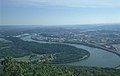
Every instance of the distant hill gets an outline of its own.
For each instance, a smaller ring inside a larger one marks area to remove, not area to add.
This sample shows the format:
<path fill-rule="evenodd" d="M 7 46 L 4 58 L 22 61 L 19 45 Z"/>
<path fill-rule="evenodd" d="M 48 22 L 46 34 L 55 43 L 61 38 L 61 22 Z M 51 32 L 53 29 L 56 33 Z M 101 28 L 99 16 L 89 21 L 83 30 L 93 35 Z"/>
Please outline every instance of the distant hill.
<path fill-rule="evenodd" d="M 94 29 L 99 30 L 111 30 L 116 31 L 120 31 L 120 24 L 102 24 L 104 25 L 99 25 L 99 26 L 94 28 Z"/>
<path fill-rule="evenodd" d="M 87 25 L 89 24 L 86 24 L 82 25 L 72 25 L 60 26 L 67 29 L 81 29 L 81 30 L 93 28 L 97 27 L 97 25 L 91 24 Z"/>
<path fill-rule="evenodd" d="M 86 24 L 82 25 L 63 25 L 59 26 L 61 25 L 57 26 L 58 25 L 54 26 L 49 26 L 35 25 L 26 25 L 28 26 L 24 25 L 17 25 L 11 26 L 13 25 L 5 26 L 0 26 L 0 33 L 6 34 L 6 35 L 10 33 L 13 34 L 17 34 L 21 32 L 26 32 L 31 33 L 35 32 L 33 33 L 44 32 L 50 32 L 48 33 L 53 32 L 51 33 L 56 32 L 66 32 L 73 31 L 88 30 L 107 30 L 120 31 L 120 24 L 89 24 L 85 25 Z"/>
<path fill-rule="evenodd" d="M 88 24 L 84 25 L 86 24 L 82 25 L 71 25 L 61 26 L 59 26 L 64 28 L 67 29 L 74 29 L 87 30 L 111 30 L 115 31 L 115 30 L 119 31 L 120 29 L 120 23 L 118 24 Z"/>

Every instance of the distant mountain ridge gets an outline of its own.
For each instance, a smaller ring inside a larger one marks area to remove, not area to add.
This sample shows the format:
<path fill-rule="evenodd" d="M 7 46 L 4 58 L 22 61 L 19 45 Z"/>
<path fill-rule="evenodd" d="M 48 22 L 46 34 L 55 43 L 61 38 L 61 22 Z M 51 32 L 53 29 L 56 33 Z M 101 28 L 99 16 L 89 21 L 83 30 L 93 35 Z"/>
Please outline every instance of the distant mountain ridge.
<path fill-rule="evenodd" d="M 50 30 L 54 32 L 55 32 L 55 30 L 58 31 L 69 30 L 73 30 L 77 29 L 82 30 L 115 30 L 119 31 L 120 29 L 120 23 L 118 24 L 91 24 L 77 25 L 63 25 L 59 26 L 61 25 L 57 26 L 58 25 L 54 26 L 43 26 L 33 25 L 29 25 L 25 26 L 27 25 L 23 26 L 24 25 L 20 26 L 21 25 L 17 26 L 18 25 L 14 26 L 10 25 L 12 26 L 0 26 L 0 32 L 7 31 L 7 32 L 12 31 L 24 31 L 28 30 L 33 31 L 38 31 L 38 30 L 42 31 L 46 31 L 46 29 L 50 31 Z M 54 31 L 53 30 L 54 28 Z"/>
<path fill-rule="evenodd" d="M 111 30 L 116 31 L 120 31 L 120 24 L 104 24 L 106 25 L 101 25 L 93 29 L 102 30 Z"/>

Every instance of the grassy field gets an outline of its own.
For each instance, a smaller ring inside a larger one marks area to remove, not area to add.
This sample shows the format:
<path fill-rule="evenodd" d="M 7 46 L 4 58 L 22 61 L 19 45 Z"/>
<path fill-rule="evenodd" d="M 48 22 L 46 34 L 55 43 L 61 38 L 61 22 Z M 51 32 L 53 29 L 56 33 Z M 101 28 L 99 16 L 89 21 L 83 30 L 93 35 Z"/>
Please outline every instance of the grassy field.
<path fill-rule="evenodd" d="M 12 58 L 18 61 L 29 62 L 35 59 L 30 60 L 30 56 L 32 55 L 29 55 L 27 56 L 15 58 Z M 37 58 L 41 57 L 42 55 L 39 54 L 35 54 Z"/>
<path fill-rule="evenodd" d="M 29 57 L 31 56 L 23 56 L 25 57 L 14 58 L 15 60 L 20 61 L 26 62 L 30 62 Z"/>

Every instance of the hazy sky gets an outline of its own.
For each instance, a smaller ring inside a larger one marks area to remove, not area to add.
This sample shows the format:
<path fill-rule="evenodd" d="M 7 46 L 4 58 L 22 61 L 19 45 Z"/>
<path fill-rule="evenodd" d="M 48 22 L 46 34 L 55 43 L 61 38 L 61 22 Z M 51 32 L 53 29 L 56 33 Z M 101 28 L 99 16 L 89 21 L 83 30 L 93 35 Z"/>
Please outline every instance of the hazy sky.
<path fill-rule="evenodd" d="M 105 23 L 120 23 L 120 0 L 0 0 L 0 23 L 1 25 L 5 24 L 12 25 L 30 25 L 28 24 L 35 25 L 66 25 L 71 24 L 69 25 L 76 24 L 88 24 Z"/>

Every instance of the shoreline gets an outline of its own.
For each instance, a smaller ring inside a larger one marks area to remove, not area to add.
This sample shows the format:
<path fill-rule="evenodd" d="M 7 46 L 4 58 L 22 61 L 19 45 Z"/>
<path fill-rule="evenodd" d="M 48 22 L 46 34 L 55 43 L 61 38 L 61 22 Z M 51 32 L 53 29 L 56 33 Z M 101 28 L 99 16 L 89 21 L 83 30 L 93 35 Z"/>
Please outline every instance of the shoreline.
<path fill-rule="evenodd" d="M 119 65 L 114 68 L 116 69 L 120 69 L 120 65 Z"/>
<path fill-rule="evenodd" d="M 60 64 L 71 63 L 84 60 L 90 57 L 90 55 L 89 51 L 82 49 L 83 50 L 87 52 L 89 52 L 81 58 L 78 58 L 73 60 L 67 61 L 64 63 L 58 63 L 60 62 L 56 63 L 52 62 L 54 63 L 50 62 L 53 64 Z M 30 35 L 30 39 L 35 40 L 35 42 L 38 41 L 40 40 L 36 40 L 32 38 L 31 37 Z M 54 44 L 59 44 L 58 43 L 59 42 L 51 42 Z M 59 43 L 60 44 L 63 44 L 68 45 L 68 43 Z M 47 42 L 43 41 L 43 42 L 48 43 L 50 42 Z M 23 40 L 25 39 L 19 38 Z M 71 46 L 70 44 L 69 46 Z M 50 43 L 50 44 L 51 44 L 52 43 Z M 77 48 L 77 47 L 76 46 L 76 48 Z M 78 47 L 78 49 L 79 49 L 79 48 Z"/>
<path fill-rule="evenodd" d="M 82 43 L 76 43 L 68 42 L 64 42 L 66 43 L 75 44 L 79 44 L 91 47 L 96 48 L 97 48 L 110 52 L 115 54 L 119 56 L 120 56 L 120 53 L 110 50 L 110 49 L 99 46 L 93 45 L 94 44 Z"/>
<path fill-rule="evenodd" d="M 83 56 L 83 57 L 72 61 L 68 61 L 64 63 L 49 63 L 52 64 L 56 64 L 63 65 L 68 63 L 72 63 L 84 60 L 88 59 L 90 57 L 90 53 L 87 55 Z M 88 57 L 85 57 L 86 56 Z"/>
<path fill-rule="evenodd" d="M 110 52 L 118 56 L 120 56 L 120 54 L 105 48 L 100 47 L 86 43 L 73 43 L 73 42 L 71 43 L 71 42 L 46 42 L 46 41 L 40 41 L 40 40 L 36 40 L 31 38 L 31 36 L 28 37 L 34 41 L 37 42 L 38 41 L 38 42 L 49 43 L 51 44 L 53 43 L 54 44 L 54 43 L 57 43 L 57 44 L 59 43 L 59 44 L 68 44 L 69 43 L 69 44 L 80 44 L 80 45 L 84 45 L 92 48 L 93 47 L 93 48 L 97 48 L 105 51 Z M 75 61 L 72 61 L 72 62 L 76 62 L 81 60 L 75 60 Z M 117 69 L 115 67 L 119 65 L 114 66 L 113 68 Z M 87 59 L 89 56 L 86 58 L 85 59 L 81 59 L 84 60 Z M 67 62 L 67 63 L 71 63 L 71 62 Z M 30 41 L 28 40 L 28 41 Z M 27 38 L 28 39 L 28 38 Z"/>
<path fill-rule="evenodd" d="M 95 45 L 88 43 L 84 43 L 80 42 L 82 43 L 70 42 L 63 42 L 59 44 L 65 44 L 63 43 L 68 44 L 66 43 L 73 44 L 79 44 L 91 47 L 96 48 L 97 48 L 110 52 L 115 54 L 119 56 L 120 56 L 120 53 L 117 52 L 104 47 L 98 46 L 100 45 Z M 32 40 L 40 41 L 41 40 L 34 39 L 31 37 Z M 60 43 L 58 42 L 52 42 L 55 43 Z M 46 42 L 48 41 L 43 41 Z"/>

